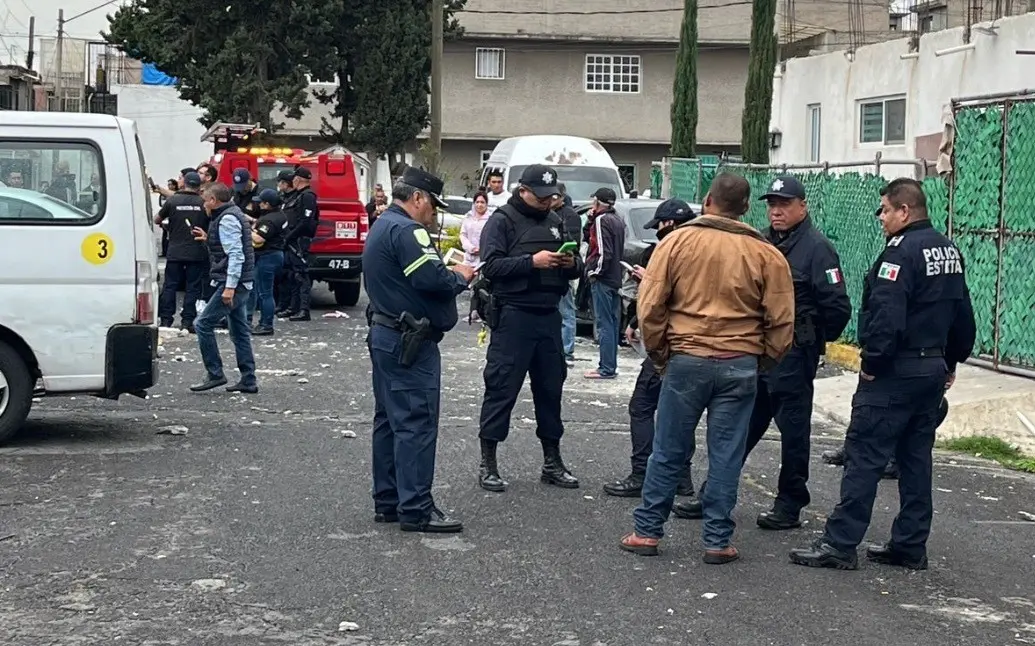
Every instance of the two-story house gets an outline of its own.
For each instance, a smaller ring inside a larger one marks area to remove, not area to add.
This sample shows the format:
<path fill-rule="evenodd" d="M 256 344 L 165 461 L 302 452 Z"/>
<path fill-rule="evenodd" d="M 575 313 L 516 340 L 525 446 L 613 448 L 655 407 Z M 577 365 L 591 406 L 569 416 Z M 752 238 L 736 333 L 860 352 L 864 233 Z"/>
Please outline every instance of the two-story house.
<path fill-rule="evenodd" d="M 450 192 L 467 193 L 476 182 L 478 171 L 500 138 L 533 134 L 563 134 L 599 140 L 619 166 L 630 190 L 648 187 L 651 163 L 668 154 L 671 130 L 670 116 L 683 5 L 682 0 L 530 0 L 517 7 L 481 0 L 469 0 L 458 18 L 465 31 L 463 38 L 446 44 L 444 57 L 443 136 L 442 165 Z M 698 85 L 699 93 L 698 152 L 738 154 L 751 24 L 751 3 L 722 0 L 701 0 L 699 7 Z M 821 0 L 796 8 L 794 24 L 778 23 L 781 40 L 805 38 L 826 30 L 845 30 L 850 17 L 842 0 Z M 873 2 L 865 11 L 880 14 L 872 24 L 887 24 L 887 8 Z"/>

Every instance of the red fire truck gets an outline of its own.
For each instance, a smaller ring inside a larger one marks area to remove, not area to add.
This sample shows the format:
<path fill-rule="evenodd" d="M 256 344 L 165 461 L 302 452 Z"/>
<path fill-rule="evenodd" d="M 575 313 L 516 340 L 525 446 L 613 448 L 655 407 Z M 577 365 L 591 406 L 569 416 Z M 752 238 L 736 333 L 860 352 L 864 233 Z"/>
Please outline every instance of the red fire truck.
<path fill-rule="evenodd" d="M 356 174 L 351 155 L 339 146 L 312 153 L 297 149 L 245 145 L 261 130 L 253 125 L 216 123 L 202 140 L 214 142 L 216 151 L 210 161 L 217 169 L 219 181 L 230 185 L 233 170 L 245 168 L 262 188 L 275 188 L 278 172 L 304 166 L 312 172 L 312 187 L 318 197 L 320 216 L 317 232 L 310 247 L 309 269 L 312 280 L 327 282 L 333 292 L 338 306 L 355 306 L 360 296 L 361 257 L 368 230 L 366 210 L 360 201 Z"/>

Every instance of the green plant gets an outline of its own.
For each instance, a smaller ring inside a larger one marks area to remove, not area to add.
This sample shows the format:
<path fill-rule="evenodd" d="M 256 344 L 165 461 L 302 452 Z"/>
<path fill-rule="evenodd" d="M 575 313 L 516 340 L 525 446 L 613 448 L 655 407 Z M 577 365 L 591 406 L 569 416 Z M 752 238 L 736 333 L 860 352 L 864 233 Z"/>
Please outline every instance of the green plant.
<path fill-rule="evenodd" d="M 741 154 L 744 161 L 750 163 L 769 163 L 769 125 L 771 114 L 773 79 L 777 58 L 778 44 L 775 29 L 775 19 L 777 0 L 753 0 L 751 42 L 750 40 L 748 77 L 745 89 L 745 102 L 742 118 Z"/>
<path fill-rule="evenodd" d="M 938 442 L 938 446 L 946 450 L 971 454 L 978 457 L 995 461 L 1008 468 L 1029 473 L 1035 473 L 1035 459 L 1024 454 L 1017 448 L 998 438 L 981 436 L 970 436 Z"/>
<path fill-rule="evenodd" d="M 444 228 L 440 234 L 439 243 L 439 251 L 444 256 L 451 249 L 455 248 L 462 251 L 462 247 L 460 239 L 460 226 L 450 226 Z"/>
<path fill-rule="evenodd" d="M 689 158 L 694 157 L 698 122 L 698 77 L 697 73 L 698 35 L 697 19 L 698 7 L 698 0 L 685 0 L 682 27 L 676 63 L 676 71 L 673 93 L 674 97 L 671 109 L 671 154 L 675 157 Z"/>

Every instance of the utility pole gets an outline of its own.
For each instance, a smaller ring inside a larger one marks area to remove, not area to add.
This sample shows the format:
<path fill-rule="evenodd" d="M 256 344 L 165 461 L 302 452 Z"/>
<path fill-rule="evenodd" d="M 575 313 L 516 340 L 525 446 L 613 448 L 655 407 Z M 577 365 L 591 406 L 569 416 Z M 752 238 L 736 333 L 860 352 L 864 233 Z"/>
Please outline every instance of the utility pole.
<path fill-rule="evenodd" d="M 35 17 L 30 15 L 28 29 L 28 47 L 26 59 L 26 68 L 32 71 L 34 62 Z"/>
<path fill-rule="evenodd" d="M 444 0 L 432 0 L 431 18 L 432 22 L 431 77 L 431 111 L 429 153 L 429 172 L 437 174 L 440 166 L 442 146 L 442 73 L 444 29 Z"/>
<path fill-rule="evenodd" d="M 63 9 L 59 9 L 58 16 L 57 30 L 56 53 L 56 65 L 55 94 L 57 102 L 57 111 L 64 111 L 63 92 L 63 56 L 64 26 L 65 22 Z"/>

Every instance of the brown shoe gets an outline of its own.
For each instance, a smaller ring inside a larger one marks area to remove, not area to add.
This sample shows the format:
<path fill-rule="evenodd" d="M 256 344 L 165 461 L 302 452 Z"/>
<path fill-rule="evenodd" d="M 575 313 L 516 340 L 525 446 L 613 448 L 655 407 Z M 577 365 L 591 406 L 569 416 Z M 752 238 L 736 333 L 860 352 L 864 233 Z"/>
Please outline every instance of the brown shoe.
<path fill-rule="evenodd" d="M 730 563 L 739 559 L 739 552 L 734 546 L 728 546 L 721 550 L 706 550 L 704 554 L 703 561 L 707 564 L 718 565 Z"/>
<path fill-rule="evenodd" d="M 642 537 L 633 532 L 623 537 L 620 542 L 620 548 L 625 551 L 631 552 L 643 556 L 658 556 L 659 539 Z"/>

